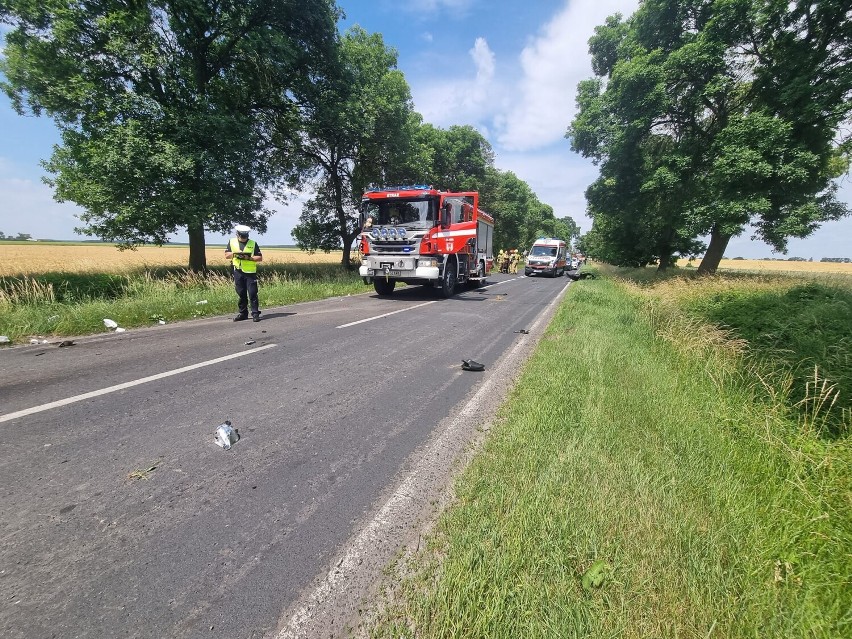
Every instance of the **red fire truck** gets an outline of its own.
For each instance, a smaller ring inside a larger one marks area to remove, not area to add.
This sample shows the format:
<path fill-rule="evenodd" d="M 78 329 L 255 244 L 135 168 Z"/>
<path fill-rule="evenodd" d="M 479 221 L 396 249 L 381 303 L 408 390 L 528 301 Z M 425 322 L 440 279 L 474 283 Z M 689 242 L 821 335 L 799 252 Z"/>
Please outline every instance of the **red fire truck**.
<path fill-rule="evenodd" d="M 462 284 L 483 286 L 493 263 L 493 217 L 479 209 L 479 194 L 475 192 L 444 192 L 425 185 L 411 185 L 367 191 L 363 196 L 360 213 L 362 262 L 359 273 L 367 284 L 372 283 L 380 296 L 391 295 L 397 282 L 438 287 L 443 297 L 451 297 Z"/>

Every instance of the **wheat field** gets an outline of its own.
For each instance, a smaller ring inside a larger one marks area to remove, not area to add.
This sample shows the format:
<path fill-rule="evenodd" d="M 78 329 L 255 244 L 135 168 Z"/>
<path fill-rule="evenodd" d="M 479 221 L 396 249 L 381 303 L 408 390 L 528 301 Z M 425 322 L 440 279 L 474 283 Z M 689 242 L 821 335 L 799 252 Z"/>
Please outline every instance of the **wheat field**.
<path fill-rule="evenodd" d="M 189 246 L 145 246 L 132 250 L 119 251 L 115 246 L 107 244 L 58 244 L 33 242 L 28 244 L 0 243 L 0 276 L 33 275 L 50 272 L 92 273 L 96 272 L 121 273 L 152 268 L 188 266 Z M 310 254 L 295 248 L 262 248 L 264 264 L 340 263 L 342 252 L 320 253 Z M 227 263 L 224 257 L 224 245 L 208 245 L 206 252 L 208 266 L 223 265 Z"/>
<path fill-rule="evenodd" d="M 811 262 L 776 260 L 755 260 L 745 259 L 741 260 L 727 259 L 722 259 L 719 266 L 719 270 L 730 270 L 760 272 L 833 273 L 852 274 L 852 263 L 816 262 Z M 677 263 L 680 268 L 687 267 L 688 261 L 681 259 Z M 692 262 L 692 267 L 697 268 L 700 263 L 699 259 Z"/>
<path fill-rule="evenodd" d="M 122 273 L 150 268 L 188 266 L 189 246 L 143 246 L 133 250 L 119 251 L 114 245 L 81 243 L 77 244 L 55 243 L 0 243 L 0 276 L 29 275 L 51 272 L 91 273 L 96 272 Z M 796 272 L 852 274 L 852 263 L 808 262 L 773 260 L 742 260 L 722 259 L 719 269 L 728 270 L 763 272 Z M 295 248 L 262 248 L 265 264 L 339 263 L 342 256 L 340 251 L 310 254 Z M 206 253 L 208 266 L 227 264 L 224 255 L 224 245 L 208 245 Z M 689 269 L 687 260 L 678 260 L 678 266 Z M 691 267 L 697 267 L 699 262 L 694 260 Z"/>

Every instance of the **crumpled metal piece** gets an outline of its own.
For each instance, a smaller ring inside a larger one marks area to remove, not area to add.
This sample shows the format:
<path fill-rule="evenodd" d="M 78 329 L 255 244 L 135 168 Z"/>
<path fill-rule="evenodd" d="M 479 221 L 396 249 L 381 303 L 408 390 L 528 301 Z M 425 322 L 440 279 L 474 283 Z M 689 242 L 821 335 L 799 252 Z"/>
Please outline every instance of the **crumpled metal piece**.
<path fill-rule="evenodd" d="M 229 450 L 240 438 L 240 436 L 237 429 L 233 428 L 230 421 L 226 421 L 217 427 L 214 438 L 215 443 L 224 449 Z"/>

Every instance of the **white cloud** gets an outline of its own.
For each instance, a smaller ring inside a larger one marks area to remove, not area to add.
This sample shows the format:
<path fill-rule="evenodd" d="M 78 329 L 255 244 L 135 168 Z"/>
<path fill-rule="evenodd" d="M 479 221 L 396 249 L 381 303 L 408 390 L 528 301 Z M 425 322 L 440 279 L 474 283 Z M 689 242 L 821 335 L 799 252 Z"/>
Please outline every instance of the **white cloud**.
<path fill-rule="evenodd" d="M 425 121 L 443 127 L 459 124 L 473 124 L 482 131 L 497 102 L 494 98 L 495 90 L 494 86 L 497 65 L 495 55 L 484 38 L 478 36 L 468 53 L 473 65 L 462 70 L 455 77 L 430 78 L 411 87 L 417 111 L 423 115 Z"/>
<path fill-rule="evenodd" d="M 462 92 L 463 102 L 468 109 L 477 110 L 486 102 L 495 71 L 495 57 L 484 38 L 476 38 L 474 46 L 469 52 L 476 69 L 476 75 L 472 90 Z"/>
<path fill-rule="evenodd" d="M 469 52 L 476 66 L 476 72 L 477 84 L 487 84 L 493 78 L 495 69 L 495 58 L 494 54 L 489 47 L 485 38 L 479 37 L 475 41 L 474 46 Z"/>
<path fill-rule="evenodd" d="M 588 40 L 593 35 L 595 26 L 602 24 L 607 16 L 620 11 L 625 16 L 632 14 L 638 4 L 636 0 L 576 0 L 567 4 L 566 8 L 554 17 L 524 49 L 520 55 L 522 75 L 515 88 L 516 99 L 510 109 L 495 119 L 499 130 L 498 139 L 501 146 L 514 150 L 531 149 L 549 144 L 562 138 L 576 111 L 575 94 L 578 82 L 593 75 L 588 50 Z"/>

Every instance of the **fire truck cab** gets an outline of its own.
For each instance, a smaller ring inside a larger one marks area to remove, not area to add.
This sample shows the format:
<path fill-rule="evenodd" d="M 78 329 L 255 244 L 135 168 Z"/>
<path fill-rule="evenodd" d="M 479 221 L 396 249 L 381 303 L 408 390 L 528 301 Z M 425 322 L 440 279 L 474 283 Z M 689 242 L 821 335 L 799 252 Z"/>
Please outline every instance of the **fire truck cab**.
<path fill-rule="evenodd" d="M 397 282 L 437 287 L 444 297 L 451 297 L 460 285 L 484 286 L 493 262 L 493 218 L 479 208 L 478 192 L 444 192 L 425 185 L 415 185 L 372 190 L 363 194 L 360 212 L 362 261 L 359 272 L 366 284 L 372 283 L 379 296 L 391 295 Z"/>

